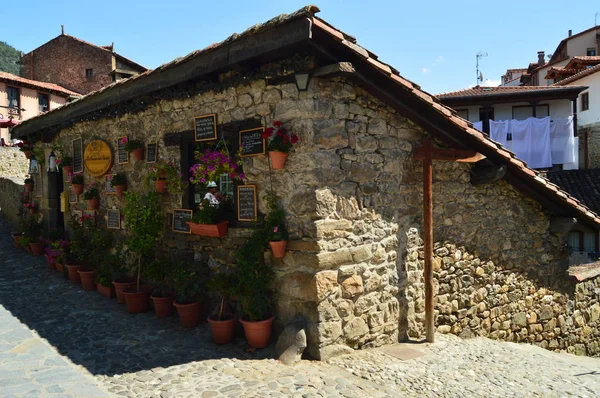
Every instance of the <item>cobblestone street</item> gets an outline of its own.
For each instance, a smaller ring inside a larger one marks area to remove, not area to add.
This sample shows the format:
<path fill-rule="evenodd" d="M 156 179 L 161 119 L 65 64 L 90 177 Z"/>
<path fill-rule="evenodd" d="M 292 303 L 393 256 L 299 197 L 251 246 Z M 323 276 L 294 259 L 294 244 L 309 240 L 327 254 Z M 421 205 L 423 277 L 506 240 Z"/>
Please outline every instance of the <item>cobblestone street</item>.
<path fill-rule="evenodd" d="M 304 361 L 293 367 L 284 366 L 272 359 L 272 348 L 248 354 L 243 337 L 238 337 L 232 345 L 218 346 L 211 344 L 206 325 L 188 331 L 180 326 L 177 318 L 159 319 L 152 313 L 132 315 L 127 313 L 125 307 L 94 292 L 86 292 L 47 267 L 43 257 L 34 257 L 13 247 L 6 222 L 0 221 L 0 393 L 0 397 L 99 397 L 111 395 L 137 397 L 264 397 L 268 396 L 329 397 L 497 396 L 590 397 L 600 395 L 600 359 L 553 353 L 536 347 L 478 339 L 464 341 L 454 336 L 438 335 L 435 345 L 407 344 L 397 348 L 419 354 L 403 360 L 391 356 L 389 348 L 362 351 L 333 359 L 327 363 Z"/>

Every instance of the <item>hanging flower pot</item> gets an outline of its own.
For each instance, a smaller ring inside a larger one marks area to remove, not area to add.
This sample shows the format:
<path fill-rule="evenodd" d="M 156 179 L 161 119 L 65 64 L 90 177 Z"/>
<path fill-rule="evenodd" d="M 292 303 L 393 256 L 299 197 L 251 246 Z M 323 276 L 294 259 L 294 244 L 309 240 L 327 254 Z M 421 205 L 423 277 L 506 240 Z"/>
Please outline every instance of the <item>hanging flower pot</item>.
<path fill-rule="evenodd" d="M 158 179 L 160 180 L 156 180 L 155 183 L 156 191 L 160 193 L 167 193 L 166 180 L 164 179 Z"/>
<path fill-rule="evenodd" d="M 114 286 L 105 286 L 100 283 L 96 283 L 96 287 L 99 293 L 103 296 L 108 298 L 112 298 L 116 296 L 115 294 L 115 290 Z"/>
<path fill-rule="evenodd" d="M 92 199 L 86 200 L 88 210 L 97 210 L 99 206 L 99 198 L 97 197 Z"/>
<path fill-rule="evenodd" d="M 29 244 L 31 251 L 31 253 L 35 256 L 39 256 L 45 253 L 45 243 L 43 242 L 33 242 Z"/>
<path fill-rule="evenodd" d="M 228 221 L 222 221 L 216 224 L 200 224 L 192 222 L 186 222 L 190 226 L 190 230 L 192 234 L 213 237 L 221 237 L 227 235 L 228 225 Z"/>
<path fill-rule="evenodd" d="M 288 154 L 283 152 L 277 151 L 269 151 L 269 155 L 271 163 L 273 169 L 278 170 L 282 170 L 285 168 L 285 164 Z"/>
<path fill-rule="evenodd" d="M 180 321 L 185 328 L 191 328 L 196 326 L 200 323 L 201 303 L 197 302 L 186 304 L 181 304 L 176 301 L 172 304 L 176 307 L 179 317 Z"/>
<path fill-rule="evenodd" d="M 137 148 L 132 150 L 131 152 L 133 156 L 136 161 L 140 161 L 144 159 L 144 149 L 143 147 L 141 148 Z"/>
<path fill-rule="evenodd" d="M 68 275 L 70 280 L 75 283 L 81 283 L 81 280 L 80 276 L 78 272 L 82 267 L 82 265 L 76 264 L 67 264 L 65 265 L 68 271 Z"/>
<path fill-rule="evenodd" d="M 125 191 L 127 191 L 127 185 L 125 184 L 123 185 L 113 185 L 113 187 L 115 191 L 117 197 L 122 198 Z"/>
<path fill-rule="evenodd" d="M 285 257 L 286 248 L 287 244 L 287 241 L 269 241 L 269 244 L 271 248 L 272 252 L 272 256 L 275 258 L 281 258 Z"/>
<path fill-rule="evenodd" d="M 31 151 L 23 151 L 23 152 L 27 159 L 31 159 L 31 158 L 33 154 L 33 152 Z"/>
<path fill-rule="evenodd" d="M 172 294 L 164 296 L 156 295 L 150 295 L 153 302 L 155 312 L 157 317 L 169 317 L 172 313 L 174 297 Z"/>
<path fill-rule="evenodd" d="M 73 173 L 73 166 L 71 165 L 69 166 L 63 166 L 62 169 L 64 172 L 64 173 L 68 175 Z"/>
<path fill-rule="evenodd" d="M 113 283 L 115 290 L 116 296 L 119 303 L 125 303 L 125 297 L 123 294 L 123 290 L 127 289 L 133 286 L 135 286 L 135 282 L 130 278 L 120 278 L 122 279 L 117 279 L 113 281 Z"/>
<path fill-rule="evenodd" d="M 137 290 L 135 286 L 129 288 L 122 291 L 127 305 L 127 309 L 129 313 L 143 313 L 148 312 L 150 303 L 150 298 L 151 286 L 147 285 L 140 285 L 139 290 Z"/>
<path fill-rule="evenodd" d="M 271 336 L 272 328 L 272 324 L 274 317 L 272 317 L 266 320 L 255 322 L 246 321 L 242 319 L 239 319 L 243 326 L 246 338 L 249 346 L 255 348 L 263 348 L 267 346 L 269 342 Z"/>
<path fill-rule="evenodd" d="M 77 271 L 79 274 L 83 290 L 89 291 L 96 290 L 95 277 L 95 271 L 91 269 L 86 268 L 82 268 Z"/>
<path fill-rule="evenodd" d="M 74 194 L 77 195 L 81 195 L 83 191 L 84 185 L 82 184 L 72 184 Z"/>
<path fill-rule="evenodd" d="M 223 314 L 220 320 L 219 320 L 217 315 L 208 316 L 207 320 L 210 326 L 211 333 L 212 339 L 215 344 L 225 344 L 229 343 L 232 339 L 234 334 L 235 318 L 233 314 Z"/>

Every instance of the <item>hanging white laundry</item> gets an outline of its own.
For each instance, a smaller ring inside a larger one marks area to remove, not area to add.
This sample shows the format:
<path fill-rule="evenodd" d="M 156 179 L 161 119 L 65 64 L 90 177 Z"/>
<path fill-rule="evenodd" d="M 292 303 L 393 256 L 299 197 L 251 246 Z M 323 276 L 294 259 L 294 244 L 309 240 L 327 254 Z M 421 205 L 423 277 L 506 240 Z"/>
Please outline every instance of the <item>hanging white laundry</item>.
<path fill-rule="evenodd" d="M 510 132 L 512 135 L 512 150 L 518 158 L 526 162 L 530 168 L 547 168 L 552 167 L 551 147 L 550 138 L 550 117 L 540 118 L 529 118 L 525 120 L 510 120 Z"/>
<path fill-rule="evenodd" d="M 483 122 L 481 121 L 477 121 L 479 122 L 473 122 L 473 127 L 478 130 L 482 132 L 483 132 Z"/>
<path fill-rule="evenodd" d="M 551 121 L 550 128 L 551 149 L 552 163 L 555 164 L 564 164 L 573 163 L 575 159 L 575 138 L 573 132 L 573 117 L 569 116 L 568 118 L 555 118 Z"/>
<path fill-rule="evenodd" d="M 495 141 L 501 144 L 505 147 L 507 146 L 507 141 L 509 129 L 510 124 L 509 121 L 504 121 L 502 120 L 498 121 L 490 120 L 490 138 Z"/>

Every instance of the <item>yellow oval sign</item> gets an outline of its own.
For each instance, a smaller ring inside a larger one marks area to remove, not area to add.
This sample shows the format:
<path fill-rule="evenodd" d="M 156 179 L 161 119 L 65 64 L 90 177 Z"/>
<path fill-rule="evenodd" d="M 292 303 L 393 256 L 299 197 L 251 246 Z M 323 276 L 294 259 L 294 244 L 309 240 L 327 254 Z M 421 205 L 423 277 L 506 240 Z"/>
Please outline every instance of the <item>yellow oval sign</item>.
<path fill-rule="evenodd" d="M 100 140 L 93 140 L 86 145 L 84 153 L 84 164 L 87 171 L 91 176 L 97 177 L 105 175 L 111 168 L 113 163 L 113 153 L 107 142 Z"/>

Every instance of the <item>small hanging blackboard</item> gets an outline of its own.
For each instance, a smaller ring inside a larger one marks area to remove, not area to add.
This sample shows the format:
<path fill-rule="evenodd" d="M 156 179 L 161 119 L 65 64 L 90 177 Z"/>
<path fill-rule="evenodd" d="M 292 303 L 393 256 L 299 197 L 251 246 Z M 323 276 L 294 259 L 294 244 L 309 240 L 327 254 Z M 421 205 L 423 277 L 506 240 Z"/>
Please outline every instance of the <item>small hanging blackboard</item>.
<path fill-rule="evenodd" d="M 120 229 L 120 210 L 116 209 L 108 209 L 107 212 L 107 228 L 110 229 Z"/>
<path fill-rule="evenodd" d="M 193 211 L 188 209 L 173 209 L 173 216 L 172 231 L 180 233 L 185 233 L 190 234 L 190 228 L 187 222 L 192 220 Z"/>
<path fill-rule="evenodd" d="M 107 174 L 106 177 L 105 192 L 108 194 L 114 194 L 115 192 L 115 190 L 111 183 L 112 179 L 115 175 L 116 174 Z"/>
<path fill-rule="evenodd" d="M 147 144 L 146 155 L 146 162 L 149 163 L 153 163 L 157 161 L 158 159 L 158 143 L 149 143 Z"/>
<path fill-rule="evenodd" d="M 202 115 L 204 116 L 195 117 L 194 122 L 194 137 L 196 142 L 203 141 L 209 141 L 217 139 L 217 123 L 216 114 Z"/>
<path fill-rule="evenodd" d="M 239 131 L 239 146 L 243 151 L 241 157 L 253 156 L 261 155 L 265 153 L 265 141 L 262 136 L 264 129 L 263 127 L 256 128 Z"/>
<path fill-rule="evenodd" d="M 73 173 L 83 172 L 83 158 L 82 137 L 72 141 L 73 167 Z"/>
<path fill-rule="evenodd" d="M 128 163 L 128 154 L 125 148 L 127 137 L 125 136 L 123 137 L 119 137 L 117 140 L 117 163 L 121 164 Z"/>
<path fill-rule="evenodd" d="M 72 187 L 73 186 L 69 187 L 69 203 L 77 203 L 78 201 L 78 195 L 75 194 Z"/>
<path fill-rule="evenodd" d="M 238 209 L 237 219 L 240 221 L 255 221 L 257 218 L 257 204 L 256 185 L 239 185 L 237 188 L 237 211 Z"/>

